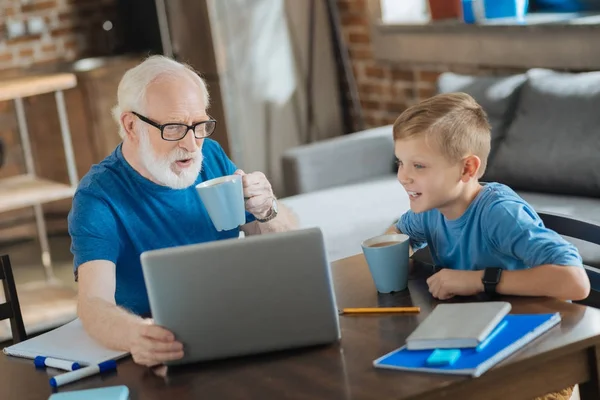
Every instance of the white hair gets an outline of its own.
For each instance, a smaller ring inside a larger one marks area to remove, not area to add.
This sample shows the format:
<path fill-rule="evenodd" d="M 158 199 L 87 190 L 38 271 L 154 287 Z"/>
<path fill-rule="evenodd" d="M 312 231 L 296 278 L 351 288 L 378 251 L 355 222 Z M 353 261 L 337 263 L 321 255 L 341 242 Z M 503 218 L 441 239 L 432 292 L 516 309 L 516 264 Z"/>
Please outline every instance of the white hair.
<path fill-rule="evenodd" d="M 140 64 L 128 70 L 123 76 L 118 86 L 117 99 L 117 103 L 112 110 L 112 114 L 119 127 L 119 134 L 123 139 L 126 134 L 125 130 L 120 121 L 123 112 L 130 111 L 144 112 L 145 96 L 148 86 L 162 76 L 180 76 L 188 74 L 197 82 L 200 89 L 203 93 L 204 101 L 207 109 L 209 105 L 209 95 L 205 82 L 191 66 L 161 55 L 154 55 L 147 58 Z"/>

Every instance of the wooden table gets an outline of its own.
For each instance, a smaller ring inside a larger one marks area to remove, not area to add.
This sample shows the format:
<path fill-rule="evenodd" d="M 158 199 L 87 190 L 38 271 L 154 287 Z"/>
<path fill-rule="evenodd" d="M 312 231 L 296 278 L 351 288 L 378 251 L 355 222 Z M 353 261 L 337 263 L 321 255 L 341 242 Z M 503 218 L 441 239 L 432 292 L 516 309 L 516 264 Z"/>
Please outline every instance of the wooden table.
<path fill-rule="evenodd" d="M 513 304 L 513 313 L 542 313 L 559 311 L 563 319 L 561 324 L 477 379 L 455 376 L 380 370 L 372 367 L 372 360 L 403 345 L 406 337 L 431 311 L 437 303 L 429 294 L 424 279 L 425 267 L 419 267 L 409 283 L 409 290 L 391 296 L 376 293 L 363 257 L 359 255 L 333 263 L 332 267 L 338 307 L 410 305 L 420 306 L 422 311 L 417 315 L 340 316 L 342 339 L 339 344 L 224 361 L 191 365 L 169 370 L 167 377 L 159 377 L 148 369 L 134 364 L 130 358 L 119 362 L 118 373 L 92 377 L 64 387 L 61 391 L 126 384 L 131 392 L 131 399 L 167 399 L 176 400 L 201 398 L 212 399 L 451 399 L 528 399 L 580 382 L 582 399 L 599 399 L 600 310 L 546 298 L 505 298 Z M 0 360 L 0 399 L 45 399 L 51 394 L 47 372 L 35 370 L 31 361 L 2 356 Z"/>

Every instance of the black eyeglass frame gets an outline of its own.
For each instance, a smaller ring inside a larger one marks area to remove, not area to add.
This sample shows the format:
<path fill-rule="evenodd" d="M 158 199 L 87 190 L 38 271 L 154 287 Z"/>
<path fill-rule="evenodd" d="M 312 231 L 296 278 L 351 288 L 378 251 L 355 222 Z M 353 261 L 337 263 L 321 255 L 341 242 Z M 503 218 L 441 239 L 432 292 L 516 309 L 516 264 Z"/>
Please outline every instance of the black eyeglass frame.
<path fill-rule="evenodd" d="M 199 122 L 192 125 L 188 125 L 183 123 L 170 123 L 160 124 L 134 111 L 130 111 L 142 121 L 160 130 L 161 134 L 161 138 L 166 141 L 178 141 L 183 139 L 191 129 L 196 139 L 202 139 L 210 136 L 215 132 L 216 128 L 217 121 L 213 119 L 208 120 Z M 187 127 L 186 132 L 179 138 L 175 139 L 171 139 L 165 138 L 164 133 L 164 128 L 169 126 L 183 126 Z M 212 123 L 211 122 L 215 125 L 213 129 L 208 135 L 198 137 L 196 134 L 195 128 L 200 125 L 208 123 Z"/>

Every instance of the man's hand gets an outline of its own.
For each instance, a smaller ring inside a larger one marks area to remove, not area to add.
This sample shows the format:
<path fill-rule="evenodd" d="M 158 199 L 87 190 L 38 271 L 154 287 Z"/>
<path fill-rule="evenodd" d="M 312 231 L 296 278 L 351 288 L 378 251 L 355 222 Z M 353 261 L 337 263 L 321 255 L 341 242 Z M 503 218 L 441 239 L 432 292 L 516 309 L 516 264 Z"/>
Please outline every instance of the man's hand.
<path fill-rule="evenodd" d="M 138 364 L 150 367 L 158 365 L 166 361 L 179 359 L 183 357 L 184 353 L 182 344 L 174 339 L 174 335 L 169 331 L 159 326 L 153 324 L 151 320 L 146 320 L 144 324 L 137 325 L 136 329 L 131 330 L 132 336 L 130 339 L 130 349 L 134 362 Z"/>
<path fill-rule="evenodd" d="M 483 275 L 483 271 L 467 271 L 446 269 L 442 269 L 427 279 L 430 293 L 436 298 L 443 300 L 449 299 L 457 295 L 462 296 L 469 296 L 478 294 L 484 290 L 482 281 Z"/>
<path fill-rule="evenodd" d="M 245 204 L 246 210 L 258 218 L 263 219 L 270 215 L 273 204 L 274 196 L 271 185 L 264 174 L 261 172 L 255 172 L 248 174 L 241 170 L 238 170 L 234 173 L 242 176 L 244 197 L 246 200 Z"/>

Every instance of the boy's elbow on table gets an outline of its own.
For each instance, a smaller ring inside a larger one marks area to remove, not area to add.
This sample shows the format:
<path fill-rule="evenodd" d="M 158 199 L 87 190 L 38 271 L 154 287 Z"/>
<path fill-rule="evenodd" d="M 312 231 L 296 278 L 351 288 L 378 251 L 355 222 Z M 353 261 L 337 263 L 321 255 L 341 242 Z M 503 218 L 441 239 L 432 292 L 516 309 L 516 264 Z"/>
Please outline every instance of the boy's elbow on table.
<path fill-rule="evenodd" d="M 588 297 L 590 293 L 591 287 L 590 281 L 584 268 L 580 266 L 568 266 L 571 273 L 572 278 L 570 283 L 572 295 L 570 298 L 572 300 L 582 300 Z"/>

